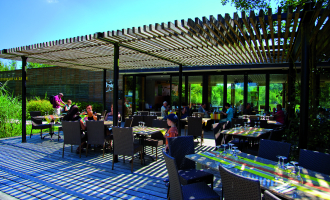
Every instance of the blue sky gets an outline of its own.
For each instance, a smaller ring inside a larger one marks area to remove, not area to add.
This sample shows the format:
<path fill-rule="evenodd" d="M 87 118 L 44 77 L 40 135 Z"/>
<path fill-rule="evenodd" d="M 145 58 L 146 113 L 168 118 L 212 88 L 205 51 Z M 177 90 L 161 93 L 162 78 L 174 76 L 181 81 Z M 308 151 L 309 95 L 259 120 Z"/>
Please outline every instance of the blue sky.
<path fill-rule="evenodd" d="M 228 13 L 232 16 L 236 9 L 230 5 L 222 6 L 220 0 L 210 0 L 206 1 L 200 0 L 169 0 L 165 1 L 145 0 L 0 0 L 0 12 L 2 17 L 0 25 L 1 26 L 0 37 L 0 50 L 5 49 L 61 39 L 90 34 L 97 32 L 109 31 L 146 25 L 184 19 L 199 17 L 201 20 L 203 16 L 209 17 L 209 16 Z"/>

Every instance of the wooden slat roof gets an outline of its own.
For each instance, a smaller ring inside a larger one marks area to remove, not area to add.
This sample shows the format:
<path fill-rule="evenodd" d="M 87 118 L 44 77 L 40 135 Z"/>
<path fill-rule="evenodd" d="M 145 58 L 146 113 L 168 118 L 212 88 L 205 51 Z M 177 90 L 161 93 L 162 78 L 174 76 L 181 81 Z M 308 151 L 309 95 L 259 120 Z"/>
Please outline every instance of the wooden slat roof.
<path fill-rule="evenodd" d="M 93 70 L 113 69 L 114 43 L 118 43 L 120 47 L 120 60 L 119 69 L 124 70 L 175 67 L 180 64 L 184 66 L 195 67 L 226 65 L 285 63 L 293 56 L 294 62 L 300 62 L 299 52 L 301 52 L 300 42 L 298 37 L 302 20 L 306 13 L 312 13 L 310 21 L 311 31 L 310 44 L 315 41 L 318 59 L 329 59 L 329 32 L 330 24 L 329 20 L 330 8 L 321 8 L 321 3 L 316 4 L 311 3 L 304 7 L 289 8 L 287 12 L 282 13 L 280 8 L 278 14 L 273 14 L 272 9 L 268 9 L 268 15 L 262 9 L 257 17 L 253 11 L 248 15 L 243 11 L 240 18 L 235 12 L 232 19 L 229 14 L 222 15 L 206 17 L 171 22 L 130 28 L 114 31 L 110 31 L 88 35 L 2 50 L 0 54 L 0 58 L 20 60 L 22 55 L 28 57 L 28 62 L 32 62 L 74 68 Z"/>

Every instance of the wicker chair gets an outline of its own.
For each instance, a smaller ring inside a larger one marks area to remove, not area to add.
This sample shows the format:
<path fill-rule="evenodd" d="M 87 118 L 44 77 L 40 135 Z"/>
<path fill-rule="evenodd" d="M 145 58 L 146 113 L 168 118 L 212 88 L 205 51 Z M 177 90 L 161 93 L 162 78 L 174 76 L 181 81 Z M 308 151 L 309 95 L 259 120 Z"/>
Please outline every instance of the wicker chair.
<path fill-rule="evenodd" d="M 290 143 L 281 142 L 269 140 L 261 139 L 259 145 L 259 147 L 258 156 L 264 158 L 274 161 L 278 161 L 277 155 L 285 156 L 285 157 L 289 158 L 290 151 L 291 145 Z"/>
<path fill-rule="evenodd" d="M 123 155 L 123 160 L 125 164 L 125 156 L 132 156 L 131 167 L 131 172 L 133 173 L 134 154 L 140 151 L 141 165 L 143 164 L 142 153 L 142 146 L 139 144 L 134 144 L 133 132 L 133 128 L 130 127 L 126 128 L 114 127 L 112 128 L 113 134 L 113 140 L 114 144 L 113 146 L 114 150 L 113 157 L 112 166 L 112 170 L 114 169 L 115 155 Z"/>
<path fill-rule="evenodd" d="M 151 146 L 152 148 L 152 155 L 153 153 L 153 147 L 155 147 L 156 148 L 156 160 L 157 162 L 158 155 L 158 151 L 157 149 L 160 146 L 164 145 L 165 141 L 165 137 L 164 136 L 161 132 L 156 132 L 158 133 L 151 134 L 151 138 L 149 138 L 145 139 L 144 144 L 146 146 Z M 156 127 L 163 128 L 167 128 L 167 123 L 165 120 L 160 120 L 154 119 L 152 125 L 152 127 Z M 165 124 L 166 126 L 164 127 L 164 123 L 165 122 L 166 122 Z M 163 121 L 163 124 L 160 123 L 162 123 Z"/>
<path fill-rule="evenodd" d="M 220 196 L 210 188 L 206 184 L 202 182 L 194 183 L 186 185 L 181 186 L 181 185 L 175 158 L 171 157 L 163 151 L 163 155 L 165 160 L 167 171 L 168 169 L 169 180 L 171 187 L 169 194 L 170 199 L 176 200 L 189 199 L 220 199 Z"/>
<path fill-rule="evenodd" d="M 42 130 L 45 129 L 49 129 L 50 132 L 52 128 L 52 125 L 50 124 L 42 124 L 42 120 L 35 119 L 34 117 L 37 116 L 41 116 L 41 112 L 39 111 L 31 111 L 30 114 L 32 123 L 32 127 L 30 137 L 30 139 L 33 134 L 32 133 L 33 128 L 34 129 L 39 129 L 41 130 L 40 135 L 41 139 L 43 139 L 42 134 Z M 58 139 L 59 141 L 59 136 Z"/>
<path fill-rule="evenodd" d="M 263 199 L 266 200 L 282 200 L 279 198 L 278 197 L 267 190 L 264 192 L 264 194 Z"/>
<path fill-rule="evenodd" d="M 87 158 L 88 149 L 88 145 L 91 144 L 95 144 L 93 145 L 99 144 L 103 144 L 103 158 L 104 156 L 105 146 L 105 142 L 104 125 L 104 121 L 87 121 L 86 123 L 86 127 L 88 127 L 88 135 L 86 151 L 86 156 Z M 108 138 L 111 140 L 111 137 Z"/>
<path fill-rule="evenodd" d="M 231 125 L 232 123 L 232 127 L 235 127 L 235 124 L 240 124 L 240 126 L 244 126 L 244 122 L 247 122 L 249 120 L 245 119 L 232 118 Z"/>
<path fill-rule="evenodd" d="M 62 125 L 64 137 L 63 148 L 62 159 L 64 156 L 64 152 L 65 144 L 71 144 L 71 153 L 72 151 L 72 145 L 79 145 L 81 144 L 84 137 L 84 134 L 81 133 L 80 121 L 62 121 Z M 81 159 L 81 146 L 79 146 L 79 156 Z"/>
<path fill-rule="evenodd" d="M 268 128 L 268 125 L 267 120 L 251 120 L 251 121 L 250 123 L 253 128 L 256 124 L 257 127 L 259 122 L 260 122 L 260 127 L 263 128 Z"/>
<path fill-rule="evenodd" d="M 158 118 L 156 117 L 158 116 L 144 116 L 144 118 L 145 126 L 149 127 L 153 127 L 153 120 Z"/>
<path fill-rule="evenodd" d="M 221 131 L 224 130 L 225 130 L 231 127 L 231 122 L 229 121 L 225 121 L 227 122 L 218 123 L 218 125 L 217 126 L 213 128 L 214 137 L 215 141 L 215 146 L 217 146 L 221 145 L 224 141 L 224 134 L 220 134 Z"/>
<path fill-rule="evenodd" d="M 125 119 L 125 122 L 124 127 L 131 127 L 133 119 L 131 118 L 129 119 Z"/>
<path fill-rule="evenodd" d="M 185 185 L 198 182 L 204 182 L 207 184 L 211 184 L 211 188 L 213 188 L 214 175 L 210 173 L 200 170 L 196 170 L 195 162 L 186 158 L 185 156 L 189 154 L 194 154 L 195 152 L 193 138 L 192 136 L 181 136 L 179 137 L 167 138 L 168 142 L 169 150 L 169 155 L 175 158 L 176 162 L 176 165 L 178 169 L 178 173 L 180 177 L 180 181 L 182 185 Z"/>
<path fill-rule="evenodd" d="M 238 175 L 219 165 L 220 176 L 221 176 L 223 198 L 224 196 L 226 200 L 237 199 L 252 199 L 254 200 L 261 199 L 261 196 L 260 183 L 258 180 L 252 179 Z"/>
<path fill-rule="evenodd" d="M 200 135 L 201 139 L 201 146 L 202 146 L 204 134 L 204 132 L 202 128 L 202 118 L 200 117 L 196 118 L 198 117 L 188 117 L 188 134 L 187 134 L 188 136 L 191 135 L 195 137 L 199 137 Z"/>
<path fill-rule="evenodd" d="M 300 149 L 299 160 L 299 165 L 305 168 L 315 171 L 320 172 L 325 174 L 330 175 L 330 154 L 320 153 L 320 152 L 303 149 Z"/>
<path fill-rule="evenodd" d="M 138 126 L 140 121 L 144 121 L 144 116 L 134 116 L 132 117 L 133 121 L 132 119 L 132 123 L 131 127 Z"/>

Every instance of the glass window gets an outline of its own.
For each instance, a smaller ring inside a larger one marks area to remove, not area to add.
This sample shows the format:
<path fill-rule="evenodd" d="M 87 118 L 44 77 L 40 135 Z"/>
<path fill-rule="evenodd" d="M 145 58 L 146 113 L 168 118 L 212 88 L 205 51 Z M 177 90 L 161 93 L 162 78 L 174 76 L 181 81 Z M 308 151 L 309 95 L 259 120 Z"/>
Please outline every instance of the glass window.
<path fill-rule="evenodd" d="M 285 91 L 287 80 L 287 74 L 270 74 L 269 95 L 269 108 L 272 113 L 274 107 L 276 109 L 277 104 L 281 104 L 284 108 L 286 102 L 282 102 L 285 100 Z"/>
<path fill-rule="evenodd" d="M 248 97 L 247 102 L 250 103 L 251 103 L 252 108 L 256 111 L 264 111 L 265 107 L 266 86 L 266 75 L 264 74 L 251 74 L 249 75 L 248 76 Z"/>
<path fill-rule="evenodd" d="M 141 111 L 145 110 L 145 93 L 145 77 L 136 76 L 136 86 L 135 97 L 135 101 L 136 111 Z"/>
<path fill-rule="evenodd" d="M 172 86 L 171 97 L 171 101 L 173 105 L 174 106 L 180 106 L 178 105 L 179 101 L 178 87 L 179 83 L 179 76 L 172 76 L 172 84 L 171 88 Z M 180 101 L 185 102 L 185 76 L 183 76 L 182 79 L 182 100 Z"/>
<path fill-rule="evenodd" d="M 320 89 L 319 102 L 319 106 L 326 109 L 330 108 L 330 100 L 329 102 L 330 96 L 330 73 L 323 72 L 320 76 Z"/>
<path fill-rule="evenodd" d="M 218 111 L 220 108 L 220 111 L 224 103 L 223 100 L 224 82 L 224 76 L 222 75 L 210 75 L 208 81 L 209 79 L 208 90 L 208 102 L 210 105 L 210 109 Z"/>
<path fill-rule="evenodd" d="M 188 79 L 188 97 L 189 107 L 193 109 L 193 110 L 197 110 L 199 105 L 202 103 L 202 96 L 203 92 L 202 81 L 202 76 L 189 76 Z"/>
<path fill-rule="evenodd" d="M 125 76 L 124 80 L 125 82 L 125 89 L 124 93 L 125 97 L 124 102 L 125 100 L 125 105 L 127 109 L 125 111 L 125 115 L 127 116 L 132 114 L 133 100 L 133 93 L 134 87 L 133 80 L 133 76 Z"/>
<path fill-rule="evenodd" d="M 236 108 L 236 112 L 243 112 L 244 94 L 244 75 L 228 75 L 227 78 L 227 102 L 234 108 Z"/>

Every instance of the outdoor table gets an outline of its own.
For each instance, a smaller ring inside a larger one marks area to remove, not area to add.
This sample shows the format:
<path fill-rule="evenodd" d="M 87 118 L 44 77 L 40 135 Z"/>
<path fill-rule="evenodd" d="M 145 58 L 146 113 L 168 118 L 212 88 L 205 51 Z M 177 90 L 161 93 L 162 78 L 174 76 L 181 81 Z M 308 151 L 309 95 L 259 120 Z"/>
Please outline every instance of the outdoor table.
<path fill-rule="evenodd" d="M 145 154 L 145 150 L 144 139 L 148 136 L 154 134 L 158 132 L 161 132 L 164 136 L 168 130 L 164 128 L 150 127 L 144 127 L 134 126 L 133 129 L 133 133 L 137 135 L 139 138 L 140 142 L 143 147 L 142 154 L 144 159 Z M 150 156 L 151 159 L 154 160 L 153 157 Z"/>
<path fill-rule="evenodd" d="M 258 137 L 271 131 L 272 131 L 272 129 L 258 128 L 251 127 L 247 127 L 246 129 L 242 127 L 238 128 L 232 128 L 227 130 L 223 130 L 219 133 L 223 134 L 228 135 L 240 136 L 252 138 L 258 138 Z"/>
<path fill-rule="evenodd" d="M 46 120 L 46 117 L 48 118 L 47 122 L 50 124 L 51 124 L 51 130 L 48 135 L 46 135 L 42 138 L 44 138 L 49 135 L 51 139 L 51 141 L 53 140 L 52 137 L 54 135 L 56 135 L 54 129 L 54 127 L 58 127 L 59 129 L 57 136 L 58 136 L 58 142 L 60 137 L 61 138 L 59 135 L 59 132 L 62 127 L 62 125 L 60 124 L 56 124 L 57 120 L 61 119 L 62 117 L 63 119 L 63 116 L 55 115 L 47 115 L 47 116 L 34 116 L 35 119 L 42 120 Z M 49 123 L 48 121 L 49 120 Z M 54 122 L 56 123 L 53 123 Z"/>
<path fill-rule="evenodd" d="M 205 124 L 206 127 L 208 121 L 212 119 L 210 118 L 202 118 L 202 123 Z M 188 118 L 185 118 L 181 119 L 181 121 L 185 121 L 188 122 Z"/>
<path fill-rule="evenodd" d="M 263 116 L 259 115 L 240 115 L 242 116 L 238 116 L 238 118 L 243 119 L 243 116 L 245 116 L 249 119 L 253 118 L 251 119 L 255 120 L 259 118 L 261 121 Z M 269 120 L 274 120 L 274 116 L 265 116 L 269 118 Z M 263 119 L 266 120 L 266 119 L 267 118 Z"/>
<path fill-rule="evenodd" d="M 228 154 L 224 157 L 219 154 L 223 152 L 214 151 L 206 152 L 195 154 L 186 155 L 186 158 L 218 171 L 218 167 L 220 164 L 231 171 L 242 176 L 253 178 L 259 180 L 260 182 L 261 189 L 268 190 L 284 199 L 330 199 L 330 177 L 327 175 L 303 168 L 300 171 L 301 178 L 297 178 L 297 174 L 291 173 L 293 168 L 284 170 L 279 167 L 276 162 L 259 157 L 243 153 L 238 153 L 236 159 L 232 154 Z M 288 187 L 282 187 L 287 183 Z M 281 186 L 283 190 L 278 190 Z"/>
<path fill-rule="evenodd" d="M 104 121 L 104 126 L 113 126 L 113 121 Z M 118 121 L 118 123 L 121 123 L 121 121 Z"/>

